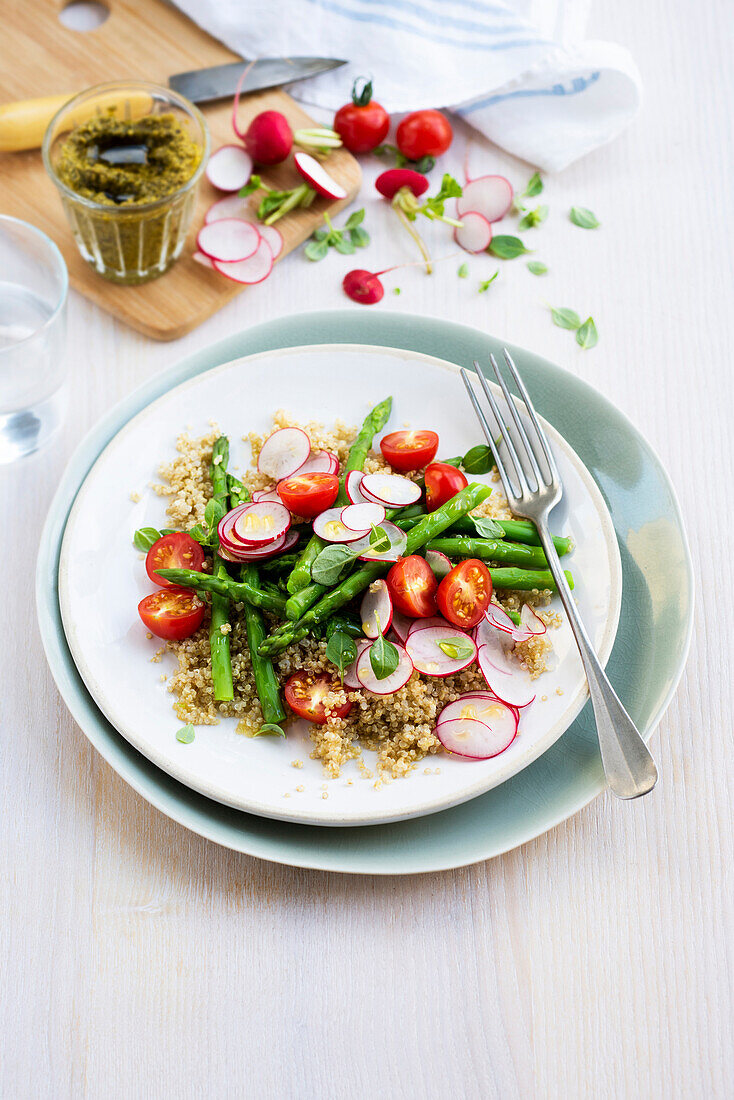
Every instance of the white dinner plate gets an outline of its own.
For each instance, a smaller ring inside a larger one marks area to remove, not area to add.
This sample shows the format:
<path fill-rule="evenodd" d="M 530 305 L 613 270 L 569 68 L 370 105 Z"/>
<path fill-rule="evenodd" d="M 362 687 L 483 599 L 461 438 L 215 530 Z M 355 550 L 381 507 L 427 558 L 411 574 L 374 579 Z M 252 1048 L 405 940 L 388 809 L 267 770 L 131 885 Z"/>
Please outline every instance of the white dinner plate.
<path fill-rule="evenodd" d="M 369 346 L 329 345 L 277 350 L 234 360 L 183 383 L 142 410 L 113 438 L 93 466 L 78 493 L 65 530 L 60 559 L 59 592 L 64 629 L 77 667 L 97 705 L 125 738 L 156 765 L 195 790 L 236 808 L 273 818 L 322 825 L 366 825 L 434 813 L 484 793 L 524 768 L 558 739 L 581 710 L 588 694 L 581 664 L 568 624 L 552 632 L 553 666 L 536 681 L 537 701 L 524 711 L 518 737 L 504 753 L 487 761 L 468 761 L 442 754 L 428 758 L 407 777 L 375 787 L 374 779 L 363 778 L 354 762 L 344 766 L 339 779 L 325 779 L 320 762 L 309 758 L 310 742 L 302 737 L 251 739 L 235 733 L 236 720 L 224 718 L 219 725 L 198 727 L 192 744 L 180 744 L 174 736 L 181 725 L 161 677 L 174 669 L 172 656 L 155 665 L 149 660 L 161 643 L 147 638 L 135 608 L 151 587 L 131 537 L 142 526 L 166 527 L 165 500 L 149 490 L 160 463 L 173 457 L 176 438 L 183 429 L 204 435 L 212 418 L 231 439 L 231 466 L 249 464 L 249 447 L 240 438 L 248 432 L 268 430 L 274 411 L 283 407 L 304 421 L 360 423 L 369 407 L 392 393 L 394 405 L 387 431 L 403 425 L 434 428 L 440 435 L 439 457 L 462 453 L 482 440 L 455 365 L 417 353 Z M 564 497 L 552 515 L 553 530 L 571 536 L 576 548 L 563 562 L 573 571 L 577 603 L 602 661 L 606 663 L 616 634 L 621 600 L 621 562 L 611 519 L 593 479 L 569 445 L 546 423 L 564 486 Z M 295 758 L 304 761 L 302 770 L 291 767 Z M 374 754 L 364 751 L 368 768 Z"/>

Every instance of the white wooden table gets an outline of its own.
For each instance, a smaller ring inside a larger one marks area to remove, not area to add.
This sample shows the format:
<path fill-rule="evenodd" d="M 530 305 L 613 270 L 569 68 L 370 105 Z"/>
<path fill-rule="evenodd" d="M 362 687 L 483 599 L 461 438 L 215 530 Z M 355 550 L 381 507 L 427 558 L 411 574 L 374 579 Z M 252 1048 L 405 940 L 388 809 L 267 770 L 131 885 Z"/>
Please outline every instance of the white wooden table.
<path fill-rule="evenodd" d="M 629 805 L 605 796 L 549 834 L 499 859 L 455 873 L 399 879 L 354 878 L 281 868 L 218 849 L 149 808 L 93 751 L 61 702 L 44 662 L 33 610 L 33 563 L 42 522 L 64 462 L 83 433 L 117 400 L 169 363 L 238 329 L 292 310 L 348 306 L 337 288 L 351 258 L 332 255 L 316 269 L 299 256 L 289 257 L 269 283 L 249 291 L 177 345 L 154 345 L 75 297 L 69 302 L 72 410 L 62 438 L 53 448 L 0 474 L 5 553 L 4 601 L 11 614 L 4 638 L 0 876 L 3 884 L 1 1092 L 4 1097 L 202 1097 L 328 1098 L 731 1097 L 734 1093 L 732 1046 L 732 862 L 731 524 L 722 494 L 732 478 L 732 86 L 728 5 L 624 1 L 598 7 L 591 31 L 632 47 L 648 87 L 645 111 L 627 134 L 546 184 L 551 219 L 529 234 L 552 274 L 535 280 L 520 261 L 505 264 L 488 294 L 477 294 L 477 282 L 497 267 L 490 258 L 470 260 L 471 278 L 458 279 L 456 258 L 443 263 L 432 280 L 413 267 L 387 278 L 403 292 L 377 306 L 459 319 L 541 352 L 596 385 L 640 425 L 669 468 L 682 500 L 701 584 L 695 644 L 683 683 L 652 741 L 662 778 L 653 796 Z M 363 263 L 376 268 L 413 258 L 409 244 L 387 234 L 388 212 L 369 197 L 366 224 L 375 240 Z M 601 337 L 597 350 L 584 352 L 550 321 L 542 299 L 595 315 Z M 471 163 L 524 182 L 530 170 L 487 146 L 475 148 Z M 570 227 L 565 215 L 572 202 L 593 208 L 604 225 L 596 234 Z M 716 520 L 706 489 L 718 486 Z M 436 255 L 452 250 L 436 233 Z M 462 142 L 449 166 L 458 171 Z"/>

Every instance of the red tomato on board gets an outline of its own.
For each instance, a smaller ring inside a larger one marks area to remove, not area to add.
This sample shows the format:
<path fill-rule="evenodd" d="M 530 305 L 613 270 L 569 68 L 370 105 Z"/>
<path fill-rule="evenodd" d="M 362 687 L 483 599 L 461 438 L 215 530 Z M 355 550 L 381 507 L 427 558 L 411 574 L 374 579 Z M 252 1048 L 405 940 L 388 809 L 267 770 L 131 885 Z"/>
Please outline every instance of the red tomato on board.
<path fill-rule="evenodd" d="M 433 460 L 438 449 L 439 439 L 437 432 L 429 430 L 405 430 L 389 433 L 380 442 L 380 447 L 384 458 L 394 469 L 403 472 L 408 472 L 421 469 Z"/>
<path fill-rule="evenodd" d="M 440 613 L 453 625 L 465 630 L 471 629 L 481 621 L 489 605 L 493 589 L 491 576 L 486 565 L 480 559 L 467 559 L 457 565 L 443 578 L 438 587 L 436 599 Z"/>
<path fill-rule="evenodd" d="M 174 568 L 178 569 L 182 568 L 201 571 L 205 558 L 202 548 L 191 536 L 183 532 L 173 532 L 158 539 L 150 548 L 146 557 L 145 567 L 150 580 L 161 587 L 169 586 L 173 583 L 156 574 L 156 570 Z"/>
<path fill-rule="evenodd" d="M 436 110 L 429 109 L 412 112 L 403 118 L 397 128 L 396 143 L 401 153 L 410 160 L 414 161 L 426 156 L 440 156 L 450 147 L 453 137 L 452 127 L 445 116 Z"/>
<path fill-rule="evenodd" d="M 336 475 L 322 472 L 311 472 L 282 479 L 277 486 L 278 495 L 291 513 L 304 518 L 313 518 L 334 504 L 339 491 L 339 480 Z"/>
<path fill-rule="evenodd" d="M 381 105 L 372 99 L 372 85 L 370 81 L 360 87 L 360 81 L 356 81 L 352 90 L 352 103 L 343 106 L 336 112 L 333 128 L 340 136 L 346 148 L 353 153 L 365 153 L 371 151 L 383 142 L 388 132 L 390 121 L 388 113 Z"/>
<path fill-rule="evenodd" d="M 326 673 L 317 676 L 304 670 L 299 670 L 291 676 L 285 684 L 284 693 L 287 704 L 298 716 L 316 724 L 326 724 L 327 716 L 324 700 L 332 691 L 339 690 L 339 684 Z M 330 709 L 330 716 L 342 718 L 347 716 L 353 704 L 350 701 Z"/>
<path fill-rule="evenodd" d="M 436 601 L 435 597 L 439 582 L 425 559 L 417 555 L 411 555 L 399 560 L 390 570 L 386 578 L 389 591 L 395 608 L 404 615 L 413 618 L 428 618 L 436 614 Z"/>
<path fill-rule="evenodd" d="M 190 636 L 200 627 L 204 617 L 206 605 L 195 592 L 187 588 L 169 585 L 145 597 L 138 605 L 139 614 L 145 626 L 151 633 L 164 640 L 181 640 Z"/>
<path fill-rule="evenodd" d="M 457 468 L 446 463 L 434 462 L 427 466 L 425 473 L 427 511 L 431 512 L 440 507 L 467 486 L 468 482 L 463 472 Z"/>

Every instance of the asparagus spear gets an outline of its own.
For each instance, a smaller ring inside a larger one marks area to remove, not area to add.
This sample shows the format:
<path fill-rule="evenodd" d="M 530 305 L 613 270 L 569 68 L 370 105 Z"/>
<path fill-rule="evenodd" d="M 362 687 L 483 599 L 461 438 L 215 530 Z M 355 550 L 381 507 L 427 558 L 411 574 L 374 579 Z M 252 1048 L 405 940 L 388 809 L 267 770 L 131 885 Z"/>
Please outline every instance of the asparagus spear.
<path fill-rule="evenodd" d="M 536 589 L 541 591 L 546 590 L 555 591 L 556 587 L 553 577 L 549 570 L 527 570 L 515 567 L 490 567 L 489 572 L 493 583 L 493 587 L 498 588 L 528 591 Z M 565 570 L 565 575 L 570 587 L 575 588 L 571 571 Z"/>
<path fill-rule="evenodd" d="M 338 495 L 334 506 L 349 504 L 344 485 L 344 479 L 349 472 L 362 469 L 376 434 L 381 431 L 390 415 L 393 398 L 389 397 L 369 411 L 358 434 L 352 444 L 345 465 Z M 307 587 L 311 580 L 311 565 L 325 544 L 317 535 L 313 535 L 288 579 L 287 586 L 289 593 L 294 594 Z M 317 593 L 314 597 L 315 602 L 321 593 Z"/>
<path fill-rule="evenodd" d="M 269 655 L 280 652 L 302 635 L 301 630 L 323 622 L 361 592 L 374 580 L 388 571 L 392 563 L 378 561 L 365 564 L 328 592 L 304 614 L 298 623 L 287 622 L 282 624 L 266 639 L 260 652 Z M 457 518 L 479 505 L 492 492 L 488 487 L 474 482 L 463 489 L 440 508 L 423 518 L 407 535 L 406 556 L 411 554 L 448 528 Z"/>
<path fill-rule="evenodd" d="M 432 540 L 426 545 L 426 549 L 442 552 L 451 558 L 477 558 L 488 561 L 519 565 L 529 568 L 547 568 L 547 560 L 542 548 L 518 543 L 506 542 L 500 539 L 496 540 L 461 536 L 454 537 L 449 532 L 445 537 Z"/>
<path fill-rule="evenodd" d="M 528 521 L 518 520 L 494 520 L 502 529 L 506 538 L 518 543 L 540 546 L 540 540 L 534 524 Z M 450 535 L 458 534 L 476 537 L 478 533 L 474 521 L 474 517 L 468 515 L 460 518 L 450 529 Z M 553 536 L 554 545 L 560 556 L 569 553 L 572 547 L 572 541 L 569 537 Z M 402 516 L 394 521 L 405 530 L 411 529 L 418 522 L 418 518 L 414 516 Z"/>
<path fill-rule="evenodd" d="M 246 581 L 235 582 L 228 574 L 215 576 L 187 569 L 164 569 L 156 572 L 174 584 L 191 588 L 200 593 L 204 592 L 225 597 L 273 612 L 278 615 L 284 616 L 286 598 L 265 590 Z"/>
<path fill-rule="evenodd" d="M 233 684 L 230 647 L 229 630 L 221 628 L 230 626 L 230 601 L 227 594 L 212 593 L 209 635 L 213 688 L 215 701 L 231 701 L 233 697 Z M 229 497 L 228 476 L 226 470 L 229 457 L 229 442 L 227 436 L 220 436 L 213 444 L 210 471 L 214 500 L 220 503 L 224 511 L 227 511 Z M 228 575 L 219 554 L 215 552 L 213 556 L 213 576 Z M 215 534 L 216 546 L 218 541 Z"/>
<path fill-rule="evenodd" d="M 286 717 L 280 694 L 280 686 L 273 665 L 269 658 L 260 654 L 260 646 L 268 633 L 260 610 L 247 602 L 244 611 L 247 638 L 252 664 L 253 678 L 260 703 L 264 722 L 257 735 L 272 734 L 285 737 L 285 733 L 280 725 Z M 250 564 L 242 571 L 244 582 L 254 589 L 258 588 L 259 581 L 257 567 Z"/>

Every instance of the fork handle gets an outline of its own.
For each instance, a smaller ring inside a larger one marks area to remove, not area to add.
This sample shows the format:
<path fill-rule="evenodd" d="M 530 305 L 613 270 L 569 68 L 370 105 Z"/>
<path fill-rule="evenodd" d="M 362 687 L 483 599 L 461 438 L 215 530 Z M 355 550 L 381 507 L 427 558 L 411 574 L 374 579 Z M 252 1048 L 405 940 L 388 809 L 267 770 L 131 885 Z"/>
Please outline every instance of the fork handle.
<path fill-rule="evenodd" d="M 552 539 L 546 518 L 537 522 L 540 539 L 560 596 L 576 639 L 587 678 L 596 724 L 604 772 L 610 788 L 616 796 L 626 799 L 636 798 L 649 792 L 657 783 L 658 773 L 654 760 L 638 730 L 616 694 L 600 663 L 579 613 Z"/>

